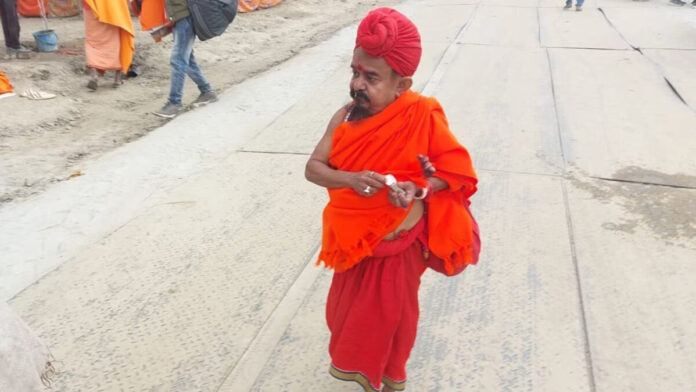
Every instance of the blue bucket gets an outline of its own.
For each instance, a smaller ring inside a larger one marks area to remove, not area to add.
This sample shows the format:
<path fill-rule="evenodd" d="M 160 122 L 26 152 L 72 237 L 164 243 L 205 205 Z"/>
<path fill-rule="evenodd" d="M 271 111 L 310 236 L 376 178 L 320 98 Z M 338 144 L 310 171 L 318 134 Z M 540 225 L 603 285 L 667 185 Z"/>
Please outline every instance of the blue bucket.
<path fill-rule="evenodd" d="M 58 50 L 57 40 L 58 41 L 56 33 L 52 30 L 43 30 L 34 32 L 32 32 L 39 52 L 54 52 Z"/>

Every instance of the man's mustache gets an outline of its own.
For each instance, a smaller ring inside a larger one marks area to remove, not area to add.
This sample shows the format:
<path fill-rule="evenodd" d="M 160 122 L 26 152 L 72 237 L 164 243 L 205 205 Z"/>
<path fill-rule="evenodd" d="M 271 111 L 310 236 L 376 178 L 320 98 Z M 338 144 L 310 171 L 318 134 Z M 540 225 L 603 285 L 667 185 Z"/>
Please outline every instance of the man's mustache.
<path fill-rule="evenodd" d="M 354 99 L 359 99 L 368 102 L 370 101 L 367 95 L 364 91 L 365 90 L 357 90 L 351 89 L 350 92 L 350 97 Z"/>

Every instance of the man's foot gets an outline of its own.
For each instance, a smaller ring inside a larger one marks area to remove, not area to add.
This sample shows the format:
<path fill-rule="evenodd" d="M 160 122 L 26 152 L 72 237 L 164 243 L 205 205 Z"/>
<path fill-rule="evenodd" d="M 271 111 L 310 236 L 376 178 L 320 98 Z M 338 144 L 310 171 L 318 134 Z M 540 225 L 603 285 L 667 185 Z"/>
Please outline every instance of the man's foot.
<path fill-rule="evenodd" d="M 29 55 L 31 51 L 30 49 L 22 45 L 21 45 L 17 48 L 6 47 L 6 53 L 10 56 L 15 56 L 18 58 L 23 59 L 27 59 L 30 57 Z"/>
<path fill-rule="evenodd" d="M 170 119 L 175 117 L 181 110 L 181 105 L 177 105 L 173 104 L 169 101 L 168 103 L 158 110 L 152 113 L 162 118 L 166 118 Z"/>
<path fill-rule="evenodd" d="M 581 5 L 577 5 L 576 7 L 576 11 L 579 12 L 581 12 L 583 10 Z"/>
<path fill-rule="evenodd" d="M 111 87 L 115 89 L 121 86 L 124 83 L 122 79 L 122 72 L 120 71 L 116 71 L 115 74 L 114 81 Z"/>
<path fill-rule="evenodd" d="M 683 6 L 687 3 L 681 0 L 670 0 L 670 3 L 674 5 L 681 6 Z"/>
<path fill-rule="evenodd" d="M 31 50 L 23 45 L 21 45 L 17 48 L 6 47 L 8 54 L 23 53 L 27 53 L 31 52 Z"/>
<path fill-rule="evenodd" d="M 572 7 L 572 3 L 566 3 L 564 7 L 562 8 L 567 9 L 573 8 Z"/>
<path fill-rule="evenodd" d="M 200 107 L 218 100 L 218 98 L 215 92 L 213 91 L 212 91 L 200 94 L 198 98 L 190 105 L 195 108 Z"/>
<path fill-rule="evenodd" d="M 90 80 L 87 85 L 87 89 L 88 88 L 93 91 L 96 91 L 98 87 L 98 83 L 97 79 L 90 79 Z"/>

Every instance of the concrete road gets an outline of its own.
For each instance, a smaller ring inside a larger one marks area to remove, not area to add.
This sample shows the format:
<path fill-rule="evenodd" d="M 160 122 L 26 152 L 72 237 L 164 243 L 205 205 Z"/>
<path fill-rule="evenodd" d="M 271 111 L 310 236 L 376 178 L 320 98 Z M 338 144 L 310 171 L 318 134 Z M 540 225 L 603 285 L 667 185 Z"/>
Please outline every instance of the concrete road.
<path fill-rule="evenodd" d="M 415 88 L 441 100 L 456 136 L 469 148 L 480 176 L 480 189 L 472 203 L 481 226 L 484 245 L 480 264 L 454 279 L 427 272 L 422 287 L 419 337 L 409 365 L 409 391 L 642 391 L 696 391 L 696 168 L 696 9 L 667 6 L 667 1 L 587 0 L 584 12 L 562 11 L 562 2 L 547 0 L 426 0 L 401 2 L 397 7 L 416 21 L 423 37 L 424 53 Z M 358 385 L 337 382 L 328 376 L 327 332 L 322 314 L 331 273 L 313 265 L 320 235 L 320 216 L 327 194 L 303 179 L 303 165 L 333 112 L 347 100 L 348 67 L 356 26 L 348 27 L 326 42 L 226 92 L 218 103 L 179 117 L 162 128 L 91 163 L 84 176 L 59 184 L 37 197 L 0 209 L 0 293 L 52 349 L 59 370 L 56 391 L 358 391 Z"/>

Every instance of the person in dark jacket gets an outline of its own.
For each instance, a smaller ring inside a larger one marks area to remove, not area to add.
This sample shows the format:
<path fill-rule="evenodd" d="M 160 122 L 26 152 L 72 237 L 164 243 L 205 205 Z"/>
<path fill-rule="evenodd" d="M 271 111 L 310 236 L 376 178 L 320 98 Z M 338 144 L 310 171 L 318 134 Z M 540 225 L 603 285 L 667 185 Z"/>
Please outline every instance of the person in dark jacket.
<path fill-rule="evenodd" d="M 29 49 L 21 45 L 19 40 L 20 30 L 17 9 L 17 0 L 0 0 L 0 16 L 2 24 L 7 54 L 12 56 L 17 55 L 17 57 L 28 57 Z"/>
<path fill-rule="evenodd" d="M 170 60 L 171 70 L 170 94 L 167 103 L 160 109 L 154 112 L 155 115 L 166 118 L 173 118 L 181 111 L 184 82 L 187 74 L 195 82 L 200 92 L 199 97 L 193 102 L 192 107 L 198 107 L 217 100 L 217 95 L 208 81 L 203 75 L 199 66 L 194 57 L 193 46 L 195 39 L 193 24 L 188 7 L 188 0 L 165 0 L 165 6 L 169 19 L 175 23 L 173 28 L 174 44 Z"/>

